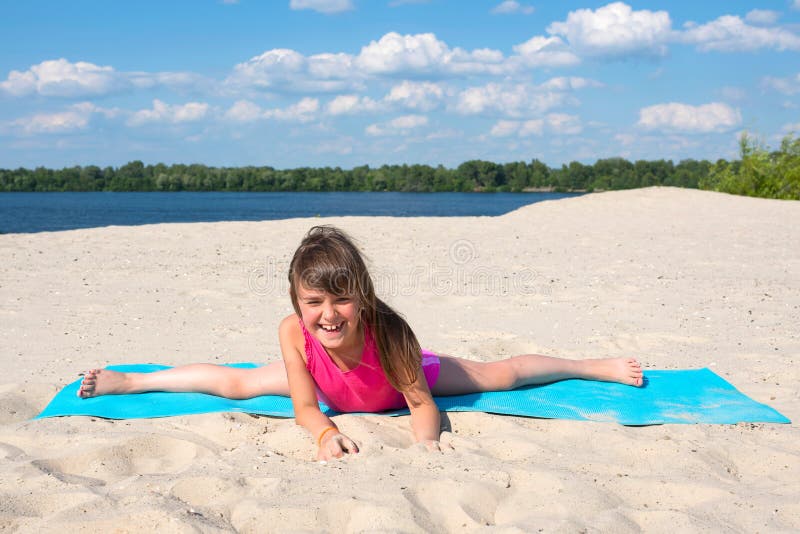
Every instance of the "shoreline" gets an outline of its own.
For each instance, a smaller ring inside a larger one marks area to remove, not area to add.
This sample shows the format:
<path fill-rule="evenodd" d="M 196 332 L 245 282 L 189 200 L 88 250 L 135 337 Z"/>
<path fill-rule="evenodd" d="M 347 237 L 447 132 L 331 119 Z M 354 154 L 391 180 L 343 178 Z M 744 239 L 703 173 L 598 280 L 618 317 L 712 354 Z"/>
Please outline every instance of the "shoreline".
<path fill-rule="evenodd" d="M 800 342 L 792 325 L 800 324 L 800 252 L 795 246 L 800 204 L 675 188 L 650 188 L 581 196 L 526 206 L 498 217 L 430 218 L 346 217 L 255 222 L 177 223 L 0 236 L 3 376 L 0 387 L 0 528 L 25 531 L 153 529 L 256 532 L 266 524 L 285 529 L 340 530 L 464 531 L 496 526 L 511 530 L 592 530 L 621 532 L 690 530 L 787 531 L 800 529 L 800 457 L 798 424 L 632 426 L 448 412 L 443 437 L 455 450 L 432 456 L 412 446 L 408 418 L 339 416 L 334 420 L 361 444 L 360 456 L 324 465 L 313 463 L 313 442 L 292 420 L 224 413 L 126 422 L 77 417 L 31 421 L 57 390 L 84 369 L 108 364 L 270 361 L 278 357 L 277 324 L 292 308 L 285 294 L 285 266 L 302 235 L 312 224 L 334 223 L 352 234 L 365 252 L 381 294 L 407 318 L 424 346 L 443 353 L 484 360 L 528 351 L 574 358 L 635 355 L 650 369 L 710 367 L 744 393 L 795 420 L 800 420 Z"/>

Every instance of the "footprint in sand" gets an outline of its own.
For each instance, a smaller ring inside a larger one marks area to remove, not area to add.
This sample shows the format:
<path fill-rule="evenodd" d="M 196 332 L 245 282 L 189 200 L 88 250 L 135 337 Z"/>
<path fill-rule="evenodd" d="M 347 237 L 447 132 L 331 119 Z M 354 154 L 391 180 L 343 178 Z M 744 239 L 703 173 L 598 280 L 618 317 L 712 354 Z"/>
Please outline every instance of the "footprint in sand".
<path fill-rule="evenodd" d="M 82 448 L 80 453 L 49 459 L 38 460 L 32 463 L 41 470 L 65 482 L 89 485 L 102 485 L 135 474 L 143 475 L 177 473 L 182 472 L 192 464 L 195 458 L 205 453 L 206 449 L 192 442 L 161 435 L 146 435 L 126 440 L 118 444 L 90 449 Z"/>
<path fill-rule="evenodd" d="M 405 491 L 404 496 L 414 507 L 424 512 L 430 519 L 431 525 L 425 527 L 433 531 L 445 531 L 452 532 L 484 527 L 495 524 L 495 512 L 505 489 L 493 484 L 450 480 L 446 481 L 428 481 Z M 448 499 L 442 499 L 442 495 L 447 495 Z"/>

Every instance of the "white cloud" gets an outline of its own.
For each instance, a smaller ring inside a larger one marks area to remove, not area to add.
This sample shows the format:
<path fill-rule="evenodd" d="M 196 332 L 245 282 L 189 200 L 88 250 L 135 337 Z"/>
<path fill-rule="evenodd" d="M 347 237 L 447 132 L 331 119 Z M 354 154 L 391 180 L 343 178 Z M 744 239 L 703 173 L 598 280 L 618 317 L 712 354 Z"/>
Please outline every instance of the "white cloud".
<path fill-rule="evenodd" d="M 453 77 L 468 75 L 507 75 L 537 67 L 556 67 L 578 64 L 580 60 L 559 37 L 536 37 L 513 47 L 516 54 L 506 58 L 501 51 L 486 48 L 469 50 L 450 47 L 431 33 L 406 35 L 390 32 L 364 46 L 357 55 L 342 53 L 327 53 L 305 56 L 292 49 L 271 49 L 236 66 L 223 84 L 234 92 L 250 89 L 271 92 L 302 92 L 311 93 L 364 91 L 367 81 L 377 78 Z M 435 92 L 428 91 L 425 103 L 416 108 L 425 110 L 434 103 L 430 102 Z M 413 98 L 403 99 L 397 94 L 398 101 L 404 101 L 412 107 Z"/>
<path fill-rule="evenodd" d="M 549 34 L 563 36 L 573 49 L 586 56 L 622 57 L 632 55 L 664 56 L 667 50 L 665 43 L 671 35 L 671 23 L 669 15 L 666 11 L 652 11 L 646 10 L 634 11 L 626 3 L 616 2 L 594 10 L 582 9 L 570 12 L 565 22 L 554 22 L 546 29 Z"/>
<path fill-rule="evenodd" d="M 239 100 L 225 112 L 224 117 L 230 121 L 239 122 L 251 122 L 268 119 L 306 123 L 316 119 L 320 108 L 319 99 L 306 97 L 291 105 L 285 108 L 264 109 L 252 102 L 247 100 Z"/>
<path fill-rule="evenodd" d="M 423 115 L 408 115 L 401 116 L 384 123 L 378 123 L 367 126 L 365 130 L 367 135 L 374 136 L 408 135 L 410 131 L 428 124 L 428 118 Z"/>
<path fill-rule="evenodd" d="M 774 90 L 786 95 L 792 95 L 800 92 L 800 73 L 799 73 L 793 77 L 785 78 L 767 77 L 763 78 L 761 84 L 763 88 Z"/>
<path fill-rule="evenodd" d="M 582 132 L 582 127 L 579 116 L 560 113 L 555 113 L 547 116 L 547 123 L 551 130 L 555 133 L 563 135 L 574 135 Z"/>
<path fill-rule="evenodd" d="M 255 103 L 245 100 L 239 100 L 232 105 L 224 115 L 226 119 L 237 122 L 250 122 L 258 120 L 262 118 L 263 110 Z"/>
<path fill-rule="evenodd" d="M 121 114 L 118 109 L 101 108 L 87 101 L 70 106 L 66 111 L 51 113 L 40 113 L 20 118 L 4 124 L 1 129 L 24 135 L 63 133 L 86 129 L 95 114 L 102 115 L 107 118 L 113 118 Z"/>
<path fill-rule="evenodd" d="M 200 75 L 184 72 L 163 72 L 157 73 L 135 72 L 119 72 L 109 66 L 101 66 L 81 61 L 73 63 L 62 58 L 55 60 L 47 60 L 32 66 L 26 71 L 12 70 L 5 81 L 0 82 L 0 93 L 4 92 L 13 96 L 25 96 L 33 94 L 52 97 L 76 97 L 97 96 L 139 88 L 150 88 L 164 86 L 179 88 L 196 88 L 210 82 Z"/>
<path fill-rule="evenodd" d="M 347 54 L 320 54 L 307 57 L 291 49 L 272 49 L 235 66 L 233 72 L 224 82 L 226 86 L 237 89 L 250 88 L 261 90 L 283 92 L 329 92 L 347 90 L 360 87 L 360 76 L 355 72 L 352 63 L 354 58 Z"/>
<path fill-rule="evenodd" d="M 264 118 L 270 118 L 278 120 L 305 122 L 309 122 L 315 119 L 319 108 L 319 100 L 315 98 L 303 98 L 295 104 L 291 105 L 287 108 L 266 110 L 263 115 Z"/>
<path fill-rule="evenodd" d="M 128 119 L 127 124 L 131 126 L 137 126 L 151 122 L 165 122 L 175 124 L 196 121 L 204 118 L 208 111 L 209 105 L 205 103 L 191 102 L 181 105 L 169 105 L 158 99 L 153 99 L 153 108 L 140 110 L 133 113 Z"/>
<path fill-rule="evenodd" d="M 527 15 L 532 14 L 535 10 L 533 6 L 521 4 L 515 0 L 506 0 L 495 6 L 491 11 L 491 13 L 496 14 L 518 14 L 516 13 Z"/>
<path fill-rule="evenodd" d="M 744 51 L 752 51 L 764 48 L 770 48 L 778 50 L 800 50 L 800 36 L 786 29 L 774 27 L 768 28 L 748 25 L 737 16 L 725 15 L 705 24 L 685 23 L 684 31 L 678 34 L 678 39 L 683 42 L 696 45 L 701 51 L 719 51 L 723 52 Z"/>
<path fill-rule="evenodd" d="M 543 134 L 544 126 L 544 119 L 533 119 L 531 120 L 523 121 L 501 120 L 496 123 L 490 131 L 490 135 L 494 137 L 507 137 L 511 136 L 526 137 L 533 135 L 540 136 Z"/>
<path fill-rule="evenodd" d="M 399 84 L 394 86 L 384 98 L 385 101 L 392 104 L 396 104 L 409 109 L 416 109 L 422 111 L 429 111 L 437 107 L 441 102 L 445 96 L 445 91 L 441 85 L 433 82 L 418 82 L 404 81 Z"/>
<path fill-rule="evenodd" d="M 800 122 L 796 123 L 792 123 L 786 124 L 782 127 L 782 131 L 789 134 L 793 134 L 797 135 L 800 131 Z"/>
<path fill-rule="evenodd" d="M 72 110 L 72 111 L 59 112 L 50 114 L 36 114 L 22 119 L 18 119 L 12 123 L 24 134 L 63 133 L 86 128 L 89 122 L 89 117 L 87 114 Z"/>
<path fill-rule="evenodd" d="M 761 25 L 770 25 L 776 23 L 780 16 L 780 13 L 772 10 L 753 9 L 745 15 L 745 21 L 752 24 Z"/>
<path fill-rule="evenodd" d="M 339 95 L 329 102 L 326 107 L 327 113 L 331 115 L 348 115 L 367 112 L 373 112 L 381 110 L 381 104 L 368 97 L 360 97 L 356 95 Z"/>
<path fill-rule="evenodd" d="M 567 66 L 574 65 L 580 62 L 579 57 L 569 50 L 567 46 L 561 38 L 553 36 L 552 37 L 536 36 L 523 43 L 513 46 L 513 50 L 518 54 L 516 61 L 521 61 L 526 67 L 555 66 Z"/>
<path fill-rule="evenodd" d="M 702 133 L 726 131 L 738 126 L 741 122 L 741 115 L 739 111 L 723 103 L 713 103 L 697 106 L 679 103 L 667 103 L 655 105 L 640 109 L 638 125 L 646 129 L 662 129 L 689 132 L 698 132 Z"/>
<path fill-rule="evenodd" d="M 509 137 L 513 136 L 521 138 L 533 136 L 542 136 L 546 131 L 558 135 L 574 135 L 582 132 L 582 127 L 579 116 L 560 113 L 553 113 L 547 115 L 543 118 L 520 121 L 510 120 L 500 120 L 491 128 L 490 135 L 493 137 Z"/>
<path fill-rule="evenodd" d="M 576 90 L 588 87 L 602 87 L 603 84 L 594 80 L 580 77 L 554 77 L 537 86 L 541 89 L 559 91 Z"/>
<path fill-rule="evenodd" d="M 361 50 L 355 61 L 356 66 L 365 73 L 374 74 L 425 73 L 454 74 L 477 73 L 500 73 L 503 69 L 504 56 L 501 52 L 489 49 L 479 49 L 469 52 L 459 48 L 450 49 L 447 44 L 440 40 L 432 33 L 409 35 L 401 35 L 391 31 L 377 41 L 373 41 Z"/>
<path fill-rule="evenodd" d="M 524 84 L 508 85 L 490 83 L 486 85 L 468 88 L 459 93 L 453 107 L 458 113 L 467 115 L 489 113 L 498 113 L 511 117 L 518 117 L 541 113 L 561 105 L 575 102 L 566 93 L 547 90 L 543 91 L 536 87 Z"/>
<path fill-rule="evenodd" d="M 307 9 L 326 14 L 331 14 L 338 13 L 354 9 L 354 6 L 352 0 L 290 0 L 290 8 L 293 10 L 300 10 Z"/>
<path fill-rule="evenodd" d="M 794 9 L 800 10 L 800 0 L 793 0 L 792 7 Z"/>
<path fill-rule="evenodd" d="M 127 84 L 126 80 L 110 66 L 99 66 L 86 62 L 73 63 L 63 59 L 44 61 L 24 72 L 12 70 L 6 81 L 0 82 L 0 90 L 15 96 L 22 96 L 35 93 L 45 96 L 56 96 L 69 97 L 95 95 L 100 95 L 124 88 Z"/>

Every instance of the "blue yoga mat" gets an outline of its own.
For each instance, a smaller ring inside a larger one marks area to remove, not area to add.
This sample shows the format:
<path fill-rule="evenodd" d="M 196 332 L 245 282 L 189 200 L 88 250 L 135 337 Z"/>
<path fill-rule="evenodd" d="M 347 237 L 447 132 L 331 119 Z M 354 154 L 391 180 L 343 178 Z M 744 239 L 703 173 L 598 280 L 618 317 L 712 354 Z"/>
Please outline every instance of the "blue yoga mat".
<path fill-rule="evenodd" d="M 482 393 L 435 398 L 437 404 L 442 411 L 472 411 L 521 416 L 611 422 L 634 426 L 670 423 L 702 423 L 733 424 L 739 422 L 791 423 L 788 419 L 770 407 L 752 400 L 709 369 L 671 371 L 647 370 L 644 387 L 637 388 L 620 384 L 579 380 L 567 380 L 539 386 L 529 386 L 510 391 Z M 76 394 L 81 381 L 77 380 L 62 389 L 37 418 L 72 415 L 95 416 L 112 419 L 150 418 L 216 412 L 238 412 L 283 417 L 294 417 L 290 398 L 279 396 L 265 396 L 244 400 L 232 400 L 200 393 L 171 393 L 159 392 L 80 399 Z M 121 365 L 108 368 L 125 372 L 149 372 L 169 368 L 161 365 Z M 383 415 L 408 415 L 408 410 L 396 410 Z M 321 409 L 330 416 L 338 413 L 321 404 Z M 232 364 L 238 367 L 255 368 L 256 364 Z"/>

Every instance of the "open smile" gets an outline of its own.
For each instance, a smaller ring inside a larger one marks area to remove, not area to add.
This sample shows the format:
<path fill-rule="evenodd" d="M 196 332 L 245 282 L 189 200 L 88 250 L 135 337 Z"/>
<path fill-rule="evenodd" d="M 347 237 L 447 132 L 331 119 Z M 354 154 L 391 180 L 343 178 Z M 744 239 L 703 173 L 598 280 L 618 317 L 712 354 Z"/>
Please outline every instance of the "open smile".
<path fill-rule="evenodd" d="M 344 324 L 344 322 L 343 322 L 336 325 L 327 325 L 319 324 L 319 327 L 323 330 L 328 333 L 336 333 L 341 331 Z"/>

